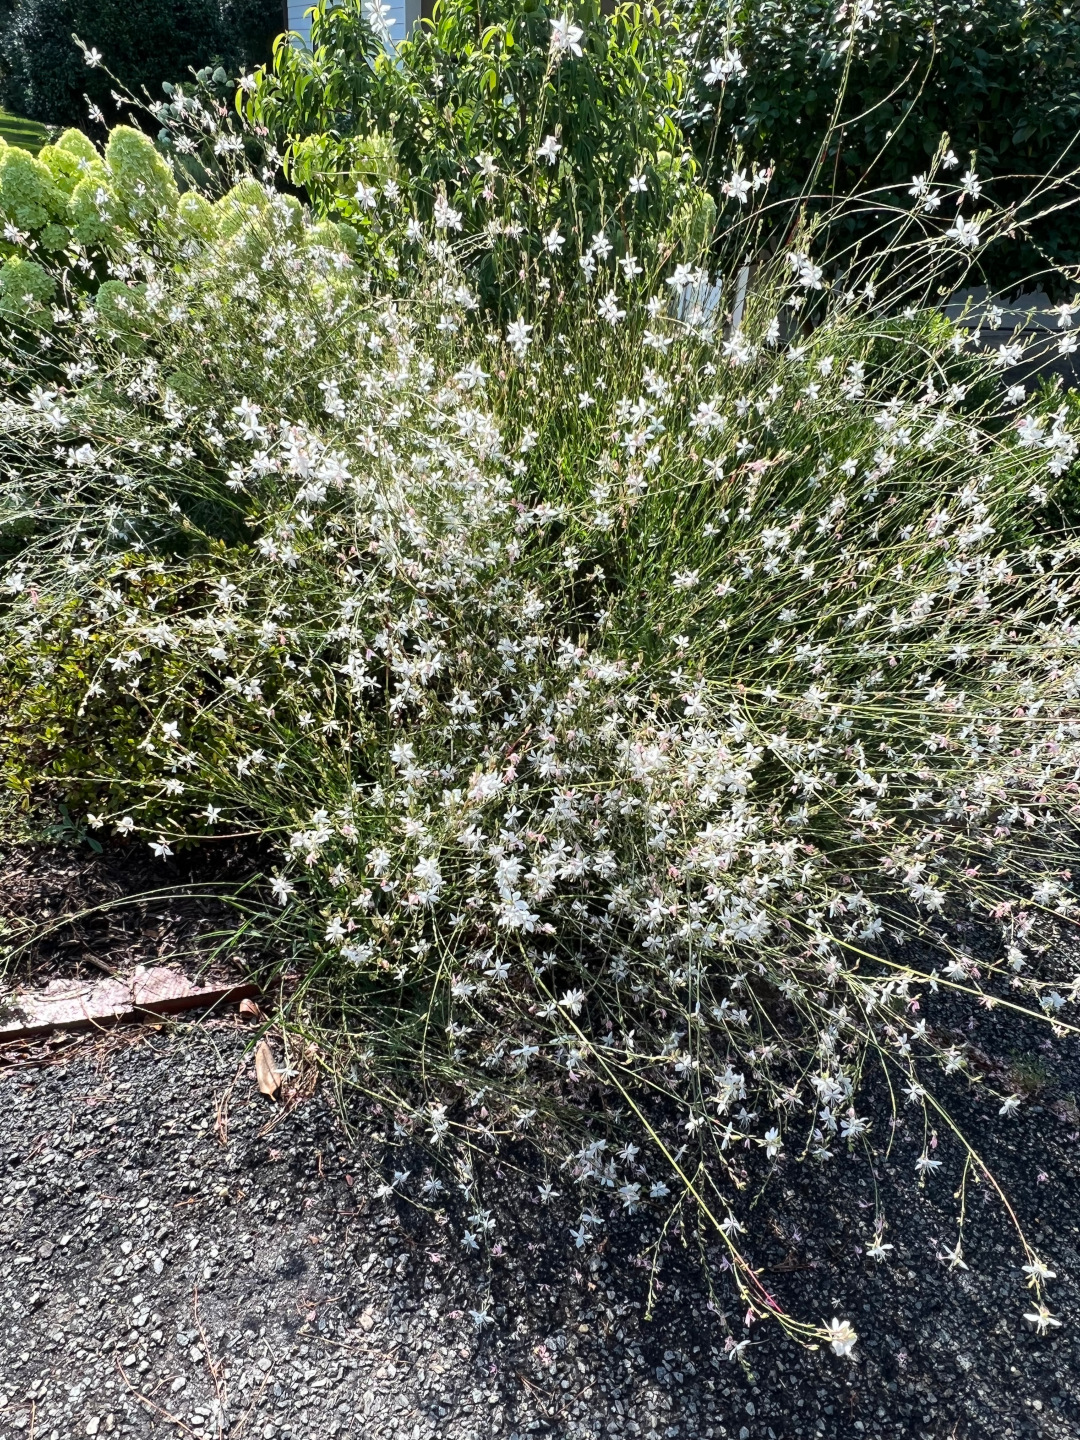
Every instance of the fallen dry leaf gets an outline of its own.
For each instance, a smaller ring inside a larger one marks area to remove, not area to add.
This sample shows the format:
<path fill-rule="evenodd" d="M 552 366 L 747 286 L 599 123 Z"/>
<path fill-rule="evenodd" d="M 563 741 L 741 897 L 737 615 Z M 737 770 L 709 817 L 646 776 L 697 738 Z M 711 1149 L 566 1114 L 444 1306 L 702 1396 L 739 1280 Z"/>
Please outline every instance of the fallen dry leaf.
<path fill-rule="evenodd" d="M 276 1069 L 272 1052 L 268 1043 L 262 1039 L 255 1050 L 255 1070 L 258 1089 L 263 1094 L 275 1099 L 281 1088 L 282 1076 Z"/>
<path fill-rule="evenodd" d="M 239 1007 L 239 1013 L 242 1019 L 248 1022 L 256 1022 L 262 1019 L 262 1013 L 260 1008 L 256 1001 L 250 998 L 245 998 L 241 1000 Z"/>

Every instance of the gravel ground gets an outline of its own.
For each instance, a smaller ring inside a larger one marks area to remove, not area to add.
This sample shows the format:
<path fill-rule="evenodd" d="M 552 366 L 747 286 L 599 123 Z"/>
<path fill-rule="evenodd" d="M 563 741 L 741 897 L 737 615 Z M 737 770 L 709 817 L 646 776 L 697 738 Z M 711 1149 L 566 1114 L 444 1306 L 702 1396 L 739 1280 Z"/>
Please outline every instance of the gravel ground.
<path fill-rule="evenodd" d="M 880 1436 L 920 1440 L 1076 1436 L 1080 1434 L 1079 1291 L 1080 1046 L 1020 1034 L 991 1011 L 970 1036 L 988 1061 L 1021 1067 L 1031 1098 L 1017 1121 L 1000 1122 L 986 1096 L 957 1089 L 955 1113 L 994 1164 L 1037 1250 L 1058 1272 L 1049 1297 L 1064 1326 L 1039 1338 L 1024 1321 L 1023 1260 L 999 1205 L 982 1185 L 969 1195 L 964 1269 L 950 1268 L 944 1252 L 955 1240 L 959 1161 L 942 1146 L 947 1163 L 923 1190 L 914 1183 L 915 1138 L 901 1132 L 889 1161 L 838 1160 L 824 1170 L 784 1166 L 747 1215 L 764 1281 L 796 1315 L 850 1318 L 861 1335 L 851 1360 L 799 1348 L 768 1326 L 754 1326 L 742 1364 L 727 1359 L 724 1340 L 748 1336 L 721 1274 L 712 1302 L 695 1242 L 672 1227 L 660 1248 L 651 1319 L 646 1244 L 657 1238 L 637 1220 L 613 1220 L 602 1250 L 578 1252 L 568 1234 L 579 1213 L 567 1194 L 546 1204 L 509 1164 L 483 1195 L 496 1224 L 488 1254 L 466 1255 L 449 1189 L 445 1224 L 417 1205 L 419 1170 L 403 1187 L 414 1199 L 376 1194 L 404 1159 L 389 1117 L 367 1110 L 344 1127 L 325 1085 L 291 1108 L 276 1106 L 255 1089 L 251 1032 L 234 1017 L 127 1029 L 36 1050 L 7 1046 L 0 1087 L 0 1440 L 69 1440 L 86 1435 L 394 1440 L 629 1436 L 780 1440 Z M 875 1178 L 885 1196 L 894 1253 L 880 1266 L 866 1258 Z M 153 917 L 141 954 L 161 940 Z M 490 1323 L 470 1317 L 487 1294 Z"/>

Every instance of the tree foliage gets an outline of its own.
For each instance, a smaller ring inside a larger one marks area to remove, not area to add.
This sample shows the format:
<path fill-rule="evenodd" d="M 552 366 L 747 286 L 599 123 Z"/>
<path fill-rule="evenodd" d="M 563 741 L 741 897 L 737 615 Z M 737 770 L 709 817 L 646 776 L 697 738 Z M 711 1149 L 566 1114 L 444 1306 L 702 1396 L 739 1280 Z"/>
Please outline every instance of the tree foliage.
<path fill-rule="evenodd" d="M 526 260 L 548 253 L 577 252 L 602 230 L 621 254 L 646 236 L 670 230 L 673 244 L 708 226 L 700 195 L 689 188 L 695 168 L 673 116 L 684 87 L 684 67 L 673 51 L 671 31 L 655 7 L 625 4 L 606 17 L 595 2 L 578 7 L 566 46 L 554 38 L 558 13 L 533 0 L 470 0 L 442 6 L 390 55 L 367 20 L 360 0 L 346 0 L 313 15 L 311 52 L 278 40 L 272 66 L 258 73 L 253 91 L 241 98 L 246 117 L 284 143 L 290 177 L 321 207 L 366 229 L 377 225 L 373 192 L 390 180 L 408 186 L 421 219 L 429 219 L 441 197 L 452 207 L 451 231 L 488 238 L 491 253 L 480 269 L 484 292 L 520 283 L 520 235 L 527 235 Z M 513 261 L 506 259 L 504 238 L 513 241 Z M 545 157 L 537 177 L 537 153 Z"/>

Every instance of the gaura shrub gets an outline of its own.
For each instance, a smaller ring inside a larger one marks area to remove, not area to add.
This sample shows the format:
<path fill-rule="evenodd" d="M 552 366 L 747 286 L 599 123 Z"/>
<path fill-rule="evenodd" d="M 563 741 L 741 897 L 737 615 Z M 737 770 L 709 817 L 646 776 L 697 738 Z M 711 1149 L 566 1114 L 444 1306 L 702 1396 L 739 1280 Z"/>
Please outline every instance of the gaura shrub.
<path fill-rule="evenodd" d="M 339 1082 L 390 1096 L 398 1121 L 477 1210 L 458 1239 L 472 1253 L 501 1241 L 480 1201 L 490 1143 L 526 1132 L 580 1194 L 582 1214 L 567 1243 L 591 1255 L 610 1226 L 690 1216 L 725 1254 L 747 1312 L 850 1350 L 851 1326 L 819 1327 L 785 1314 L 756 1271 L 752 1181 L 792 1166 L 840 1163 L 887 1140 L 928 1186 L 949 1184 L 953 1141 L 961 1196 L 973 1177 L 997 1185 L 947 1109 L 957 1079 L 979 1080 L 954 1019 L 985 1005 L 1074 1034 L 1079 983 L 1070 963 L 1079 756 L 1074 401 L 1003 380 L 1015 354 L 991 356 L 937 312 L 877 312 L 871 286 L 826 274 L 801 239 L 745 291 L 739 325 L 713 310 L 686 265 L 637 275 L 602 256 L 596 282 L 565 302 L 531 291 L 519 316 L 494 330 L 438 230 L 380 274 L 322 247 L 310 216 L 255 200 L 250 218 L 165 267 L 150 249 L 125 261 L 144 308 L 137 353 L 85 303 L 62 312 L 41 357 L 10 333 L 1 440 L 5 764 L 9 783 L 31 798 L 42 783 L 58 786 L 87 826 L 170 855 L 229 835 L 257 842 L 238 934 L 298 972 L 290 1023 L 322 1038 Z M 1044 1295 L 1051 1271 L 1020 1233 L 1017 1247 L 1040 1331 L 1056 1323 Z M 859 1231 L 869 1257 L 889 1261 L 887 1195 Z M 885 1117 L 866 1100 L 873 1070 L 887 1078 L 896 1109 Z M 1023 1123 L 1021 1095 L 994 1094 L 1003 1124 Z M 806 294 L 818 297 L 819 324 L 800 329 Z M 434 1176 L 396 1179 L 411 1198 Z M 952 1258 L 963 1263 L 963 1203 Z"/>

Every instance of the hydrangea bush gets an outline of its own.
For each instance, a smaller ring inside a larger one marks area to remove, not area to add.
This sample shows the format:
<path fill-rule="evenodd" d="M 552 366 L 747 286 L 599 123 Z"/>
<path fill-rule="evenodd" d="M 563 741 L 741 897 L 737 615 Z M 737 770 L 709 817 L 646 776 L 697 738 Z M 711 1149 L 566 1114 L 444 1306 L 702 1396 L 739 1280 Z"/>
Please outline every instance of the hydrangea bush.
<path fill-rule="evenodd" d="M 483 1201 L 484 1157 L 501 1138 L 528 1133 L 583 1206 L 568 1243 L 590 1252 L 616 1217 L 691 1215 L 725 1254 L 748 1313 L 849 1351 L 855 1332 L 785 1315 L 755 1271 L 748 1166 L 839 1163 L 887 1138 L 864 1098 L 872 1069 L 886 1076 L 899 1110 L 889 1137 L 931 1186 L 946 1135 L 964 1158 L 962 1186 L 994 1175 L 948 1115 L 946 1075 L 978 1075 L 949 1028 L 956 1003 L 1001 1007 L 1072 1034 L 1080 982 L 1070 966 L 1080 732 L 1073 400 L 1006 381 L 1022 342 L 993 355 L 936 311 L 878 303 L 874 257 L 834 267 L 809 232 L 738 287 L 676 262 L 590 242 L 573 291 L 529 284 L 512 319 L 485 312 L 448 226 L 388 225 L 376 253 L 251 176 L 214 201 L 184 193 L 135 131 L 82 158 L 96 177 L 97 241 L 77 242 L 70 204 L 23 228 L 3 272 L 45 277 L 5 319 L 1 454 L 5 775 L 24 796 L 52 781 L 87 832 L 149 846 L 160 859 L 232 836 L 252 841 L 251 880 L 238 900 L 237 942 L 293 970 L 287 1022 L 319 1040 L 340 1083 L 390 1095 L 401 1132 L 428 1146 L 430 1172 L 393 1183 L 436 1207 L 448 1171 L 474 1212 L 458 1238 L 468 1252 L 500 1243 Z M 1037 1328 L 1055 1324 L 1043 1294 L 1051 1269 L 1018 1235 Z M 918 285 L 967 246 L 957 234 L 923 244 Z M 887 1262 L 888 1197 L 880 1197 L 863 1235 L 869 1256 Z M 73 240 L 50 262 L 45 223 L 65 224 Z M 1022 1097 L 999 1095 L 1005 1125 Z"/>

